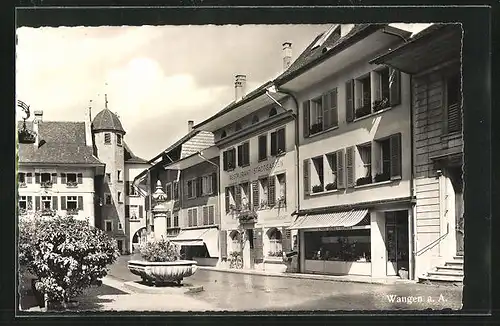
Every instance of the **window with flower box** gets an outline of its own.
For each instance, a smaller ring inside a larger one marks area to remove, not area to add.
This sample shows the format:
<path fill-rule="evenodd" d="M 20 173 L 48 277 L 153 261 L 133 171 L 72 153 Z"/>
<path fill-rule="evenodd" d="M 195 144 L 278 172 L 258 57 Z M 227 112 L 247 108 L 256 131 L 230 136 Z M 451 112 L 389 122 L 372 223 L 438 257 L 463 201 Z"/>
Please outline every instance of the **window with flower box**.
<path fill-rule="evenodd" d="M 26 174 L 21 172 L 19 173 L 18 174 L 18 183 L 19 187 L 26 187 Z"/>
<path fill-rule="evenodd" d="M 32 210 L 32 197 L 30 196 L 19 196 L 18 203 L 19 210 L 20 214 L 25 214 L 27 211 Z"/>
<path fill-rule="evenodd" d="M 35 173 L 35 182 L 43 187 L 52 187 L 52 183 L 53 184 L 57 182 L 57 174 L 55 173 L 49 173 L 45 172 L 43 173 Z"/>
<path fill-rule="evenodd" d="M 210 174 L 202 177 L 201 181 L 202 187 L 202 196 L 205 196 L 213 194 L 214 190 L 213 188 L 214 182 L 214 174 Z"/>
<path fill-rule="evenodd" d="M 198 225 L 198 209 L 196 206 L 195 208 L 191 208 L 187 210 L 188 214 L 188 227 L 194 227 Z"/>
<path fill-rule="evenodd" d="M 344 172 L 345 166 L 344 162 L 345 152 L 344 148 L 337 151 L 309 159 L 304 160 L 303 170 L 304 184 L 304 191 L 305 195 L 313 194 L 345 188 Z"/>
<path fill-rule="evenodd" d="M 236 166 L 236 151 L 235 147 L 230 149 L 223 152 L 223 170 L 225 171 L 229 171 L 233 170 Z"/>
<path fill-rule="evenodd" d="M 78 185 L 83 183 L 83 174 L 81 173 L 61 173 L 61 183 L 66 184 L 67 187 L 77 187 Z"/>
<path fill-rule="evenodd" d="M 83 196 L 61 196 L 61 209 L 66 211 L 75 212 L 79 210 L 83 210 L 84 209 L 83 204 Z"/>
<path fill-rule="evenodd" d="M 338 112 L 337 87 L 331 90 L 314 99 L 303 102 L 303 125 L 304 137 L 308 137 L 315 134 L 325 131 L 338 126 Z"/>

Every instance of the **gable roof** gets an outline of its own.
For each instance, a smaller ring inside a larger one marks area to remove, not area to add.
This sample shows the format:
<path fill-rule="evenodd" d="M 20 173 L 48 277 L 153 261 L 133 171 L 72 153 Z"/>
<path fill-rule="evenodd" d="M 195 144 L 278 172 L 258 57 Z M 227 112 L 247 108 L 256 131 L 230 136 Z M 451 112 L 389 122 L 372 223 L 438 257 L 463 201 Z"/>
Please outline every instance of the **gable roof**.
<path fill-rule="evenodd" d="M 123 142 L 124 150 L 124 159 L 125 163 L 133 163 L 148 164 L 148 161 L 135 155 L 130 149 L 126 143 L 127 142 Z"/>
<path fill-rule="evenodd" d="M 85 128 L 85 122 L 80 122 L 45 121 L 39 122 L 38 129 L 39 139 L 46 142 L 39 147 L 33 144 L 19 144 L 19 163 L 62 164 L 77 164 L 104 165 L 93 154 L 93 147 L 86 145 Z M 27 129 L 33 130 L 33 122 L 26 122 Z M 22 128 L 23 122 L 19 120 L 18 125 L 18 129 Z"/>

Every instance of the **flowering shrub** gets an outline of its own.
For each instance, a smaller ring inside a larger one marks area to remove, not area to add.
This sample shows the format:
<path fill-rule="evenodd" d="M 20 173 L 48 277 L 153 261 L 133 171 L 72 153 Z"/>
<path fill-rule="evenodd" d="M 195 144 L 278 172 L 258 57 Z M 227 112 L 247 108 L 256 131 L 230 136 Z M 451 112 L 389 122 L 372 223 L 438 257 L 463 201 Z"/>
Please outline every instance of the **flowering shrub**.
<path fill-rule="evenodd" d="M 149 241 L 142 243 L 140 247 L 140 253 L 143 259 L 149 262 L 171 262 L 176 261 L 180 259 L 180 247 L 171 242 L 162 238 L 163 239 Z"/>
<path fill-rule="evenodd" d="M 20 218 L 19 229 L 19 263 L 38 278 L 35 286 L 38 291 L 46 294 L 49 301 L 60 302 L 67 302 L 80 294 L 88 287 L 101 284 L 100 279 L 107 274 L 107 265 L 113 263 L 118 256 L 117 244 L 115 240 L 111 238 L 101 230 L 91 226 L 87 221 L 77 220 L 70 216 L 64 217 L 58 216 L 50 219 L 28 218 Z"/>

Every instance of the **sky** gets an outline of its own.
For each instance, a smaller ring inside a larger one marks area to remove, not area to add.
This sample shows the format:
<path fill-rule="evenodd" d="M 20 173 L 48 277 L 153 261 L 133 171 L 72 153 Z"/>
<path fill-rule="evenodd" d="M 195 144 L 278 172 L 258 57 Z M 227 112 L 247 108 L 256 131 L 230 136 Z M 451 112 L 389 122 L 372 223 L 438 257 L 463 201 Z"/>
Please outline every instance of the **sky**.
<path fill-rule="evenodd" d="M 247 75 L 247 93 L 282 73 L 282 43 L 292 42 L 292 61 L 296 58 L 318 34 L 327 29 L 329 25 L 206 25 L 201 26 L 83 27 L 70 27 L 18 28 L 17 33 L 18 37 L 16 71 L 16 97 L 30 105 L 32 110 L 43 110 L 44 121 L 84 121 L 90 104 L 93 117 L 104 108 L 104 94 L 108 94 L 108 109 L 118 114 L 126 133 L 124 139 L 135 154 L 145 159 L 151 159 L 187 133 L 187 120 L 194 120 L 196 124 L 219 111 L 234 100 L 234 75 L 241 74 Z M 428 25 L 414 24 L 405 24 L 403 28 L 416 32 Z"/>

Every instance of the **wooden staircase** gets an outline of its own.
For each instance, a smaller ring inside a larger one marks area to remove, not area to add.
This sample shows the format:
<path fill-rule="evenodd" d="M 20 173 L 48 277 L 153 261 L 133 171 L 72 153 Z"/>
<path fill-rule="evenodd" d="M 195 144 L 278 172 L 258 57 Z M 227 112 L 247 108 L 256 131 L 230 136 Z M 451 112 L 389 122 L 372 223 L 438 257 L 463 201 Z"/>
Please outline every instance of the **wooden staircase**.
<path fill-rule="evenodd" d="M 454 256 L 452 260 L 446 261 L 444 265 L 435 267 L 424 275 L 419 277 L 419 283 L 433 284 L 440 285 L 455 285 L 459 286 L 463 284 L 463 279 L 464 275 L 463 268 L 463 256 Z"/>

